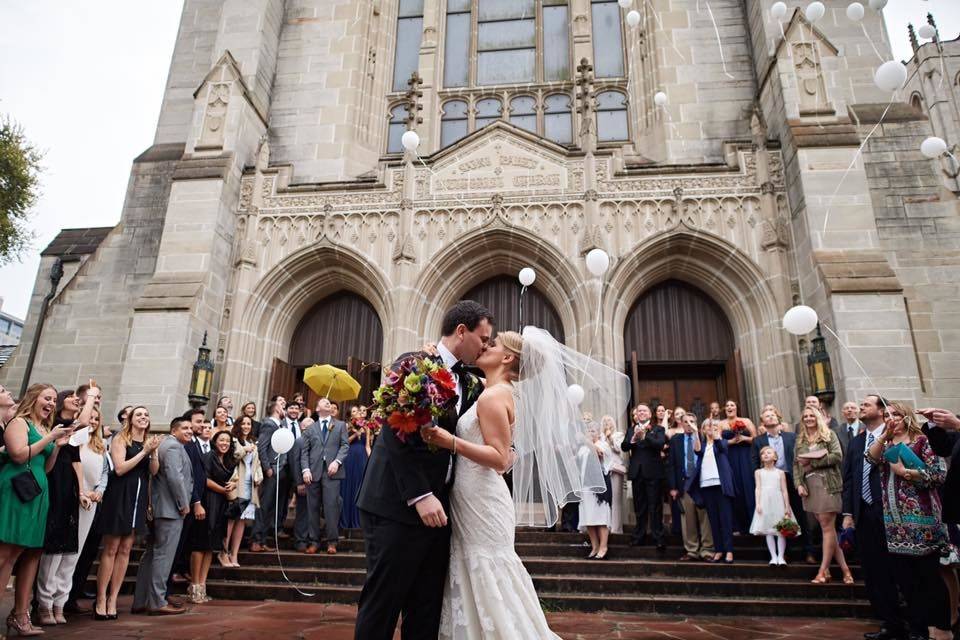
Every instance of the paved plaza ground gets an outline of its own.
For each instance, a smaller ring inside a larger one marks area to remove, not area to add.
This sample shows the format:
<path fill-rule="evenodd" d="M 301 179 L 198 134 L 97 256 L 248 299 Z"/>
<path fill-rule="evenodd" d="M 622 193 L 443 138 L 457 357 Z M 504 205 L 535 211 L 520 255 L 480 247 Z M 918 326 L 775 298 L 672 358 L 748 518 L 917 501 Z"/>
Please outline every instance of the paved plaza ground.
<path fill-rule="evenodd" d="M 219 601 L 192 608 L 187 614 L 174 617 L 154 617 L 129 614 L 130 597 L 121 597 L 120 620 L 113 622 L 95 622 L 88 617 L 73 620 L 66 626 L 46 629 L 45 638 L 66 638 L 103 640 L 141 638 L 152 640 L 191 640 L 212 639 L 237 640 L 292 639 L 315 640 L 352 640 L 356 609 L 352 606 L 267 601 L 263 602 Z M 700 618 L 638 616 L 616 613 L 599 613 L 557 612 L 548 614 L 550 625 L 564 640 L 596 640 L 619 639 L 642 640 L 819 640 L 858 640 L 865 631 L 876 630 L 871 623 L 859 620 L 816 618 L 816 611 L 811 609 L 811 617 L 806 619 L 790 618 L 704 617 Z M 5 618 L 11 604 L 11 596 L 8 591 L 0 603 L 0 610 Z"/>

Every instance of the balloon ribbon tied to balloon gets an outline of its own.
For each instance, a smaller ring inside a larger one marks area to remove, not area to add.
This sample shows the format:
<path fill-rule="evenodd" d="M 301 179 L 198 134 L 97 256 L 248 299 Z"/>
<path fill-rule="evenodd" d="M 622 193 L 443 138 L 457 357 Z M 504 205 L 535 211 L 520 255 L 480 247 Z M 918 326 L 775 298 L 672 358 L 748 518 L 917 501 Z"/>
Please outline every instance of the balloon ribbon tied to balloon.
<path fill-rule="evenodd" d="M 280 427 L 276 429 L 271 437 L 271 447 L 277 454 L 276 458 L 274 462 L 276 466 L 276 474 L 279 478 L 279 469 L 281 456 L 289 452 L 293 447 L 295 440 L 293 433 L 288 429 Z M 306 597 L 316 597 L 319 593 L 311 593 L 302 591 L 289 577 L 285 572 L 283 565 L 279 544 L 277 544 L 276 549 L 278 565 L 283 577 L 294 589 L 300 595 Z M 279 509 L 281 504 L 279 500 L 280 494 L 280 482 L 275 482 L 276 492 L 275 504 Z M 279 524 L 278 519 L 274 517 L 275 540 L 279 542 Z"/>
<path fill-rule="evenodd" d="M 519 332 L 522 333 L 524 327 L 523 322 L 523 311 L 524 295 L 529 287 L 535 282 L 536 277 L 536 273 L 534 269 L 530 267 L 525 267 L 519 272 L 518 276 L 521 286 L 519 305 L 519 309 L 520 323 Z"/>

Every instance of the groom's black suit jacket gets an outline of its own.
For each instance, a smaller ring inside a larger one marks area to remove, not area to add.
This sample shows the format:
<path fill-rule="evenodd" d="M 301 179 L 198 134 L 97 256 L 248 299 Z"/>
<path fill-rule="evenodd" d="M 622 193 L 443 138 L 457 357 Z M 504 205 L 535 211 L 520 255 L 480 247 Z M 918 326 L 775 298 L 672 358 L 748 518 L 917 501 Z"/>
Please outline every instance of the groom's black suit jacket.
<path fill-rule="evenodd" d="M 450 452 L 444 449 L 431 451 L 418 432 L 407 436 L 406 442 L 401 442 L 391 429 L 385 425 L 376 441 L 367 464 L 356 503 L 360 509 L 385 518 L 413 525 L 422 525 L 421 520 L 415 508 L 406 504 L 410 500 L 432 492 L 441 502 L 445 511 L 449 513 L 447 473 L 450 462 Z M 483 389 L 480 379 L 467 371 L 460 376 L 461 387 L 465 396 L 458 413 L 455 406 L 436 421 L 437 425 L 454 434 L 459 416 L 463 415 L 476 401 Z M 442 359 L 421 352 L 402 354 L 393 365 L 394 370 L 401 361 L 409 357 L 429 358 L 442 364 Z"/>

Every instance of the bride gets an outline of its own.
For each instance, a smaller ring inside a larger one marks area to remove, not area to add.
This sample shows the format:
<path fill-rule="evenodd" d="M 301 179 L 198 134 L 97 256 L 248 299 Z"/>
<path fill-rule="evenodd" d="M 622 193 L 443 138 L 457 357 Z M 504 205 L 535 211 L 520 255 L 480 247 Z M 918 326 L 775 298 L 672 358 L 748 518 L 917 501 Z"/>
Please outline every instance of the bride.
<path fill-rule="evenodd" d="M 587 492 L 604 492 L 605 484 L 599 463 L 583 468 L 575 457 L 584 439 L 580 408 L 568 392 L 568 377 L 580 384 L 589 400 L 606 402 L 607 412 L 620 411 L 626 407 L 627 377 L 557 343 L 548 332 L 529 326 L 522 333 L 502 332 L 485 349 L 475 363 L 485 373 L 486 387 L 476 404 L 459 419 L 455 434 L 435 426 L 423 430 L 426 442 L 449 450 L 458 457 L 450 497 L 452 534 L 450 563 L 444 594 L 440 639 L 530 639 L 559 638 L 549 629 L 531 578 L 514 549 L 516 524 L 530 526 L 551 526 L 557 521 L 560 507 Z M 513 495 L 501 475 L 512 468 Z"/>

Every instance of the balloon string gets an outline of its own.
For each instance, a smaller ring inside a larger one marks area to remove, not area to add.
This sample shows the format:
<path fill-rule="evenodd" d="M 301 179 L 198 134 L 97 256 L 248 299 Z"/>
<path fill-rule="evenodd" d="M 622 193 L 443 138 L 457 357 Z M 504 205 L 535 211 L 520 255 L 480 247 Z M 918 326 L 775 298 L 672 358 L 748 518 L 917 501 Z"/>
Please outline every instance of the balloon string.
<path fill-rule="evenodd" d="M 879 388 L 870 377 L 863 366 L 839 336 L 826 322 L 821 319 L 819 324 L 825 329 L 835 338 L 842 349 L 847 353 L 863 374 L 872 389 L 877 392 L 878 395 L 882 395 Z"/>
<path fill-rule="evenodd" d="M 597 309 L 595 317 L 595 329 L 594 334 L 591 340 L 587 355 L 587 359 L 590 360 L 598 336 L 601 325 L 602 297 L 604 286 L 604 282 L 602 276 L 598 277 L 599 285 L 598 300 Z M 586 366 L 582 374 L 580 384 L 582 385 L 586 376 Z"/>
<path fill-rule="evenodd" d="M 652 13 L 653 13 L 654 17 L 658 24 L 659 31 L 665 31 L 664 27 L 660 18 L 658 14 L 652 4 L 651 0 L 646 0 L 646 2 L 649 6 Z M 687 63 L 686 59 L 683 55 L 677 48 L 673 40 L 672 32 L 670 38 L 670 44 L 673 49 L 684 63 Z"/>
<path fill-rule="evenodd" d="M 864 23 L 860 22 L 861 29 L 865 37 L 871 46 L 874 52 L 882 63 L 886 61 L 883 57 L 879 52 L 874 43 L 872 38 L 869 35 L 865 28 Z"/>
<path fill-rule="evenodd" d="M 286 574 L 283 566 L 279 544 L 279 522 L 274 511 L 275 538 L 277 558 L 279 567 L 282 575 L 287 582 L 302 596 L 307 597 L 316 597 L 319 593 L 308 593 L 301 590 Z M 280 507 L 279 500 L 280 493 L 279 478 L 279 461 L 282 454 L 278 454 L 276 459 L 277 467 L 276 498 L 275 504 L 278 509 Z"/>
<path fill-rule="evenodd" d="M 861 156 L 863 149 L 872 136 L 882 123 L 884 118 L 889 110 L 892 106 L 895 99 L 895 95 L 888 104 L 878 121 L 863 141 L 854 156 L 851 162 L 845 171 L 837 185 L 827 204 L 822 233 L 825 234 L 827 229 L 832 203 L 844 182 L 847 176 Z"/>
<path fill-rule="evenodd" d="M 523 327 L 523 309 L 524 295 L 527 290 L 527 286 L 523 284 L 520 292 L 519 303 L 519 320 L 520 318 L 519 327 L 519 331 L 522 335 Z"/>
<path fill-rule="evenodd" d="M 726 65 L 724 53 L 718 26 L 714 16 L 710 2 L 708 0 L 705 4 L 713 25 L 718 46 L 721 63 L 724 74 L 731 79 L 736 79 L 733 75 L 728 72 Z"/>

